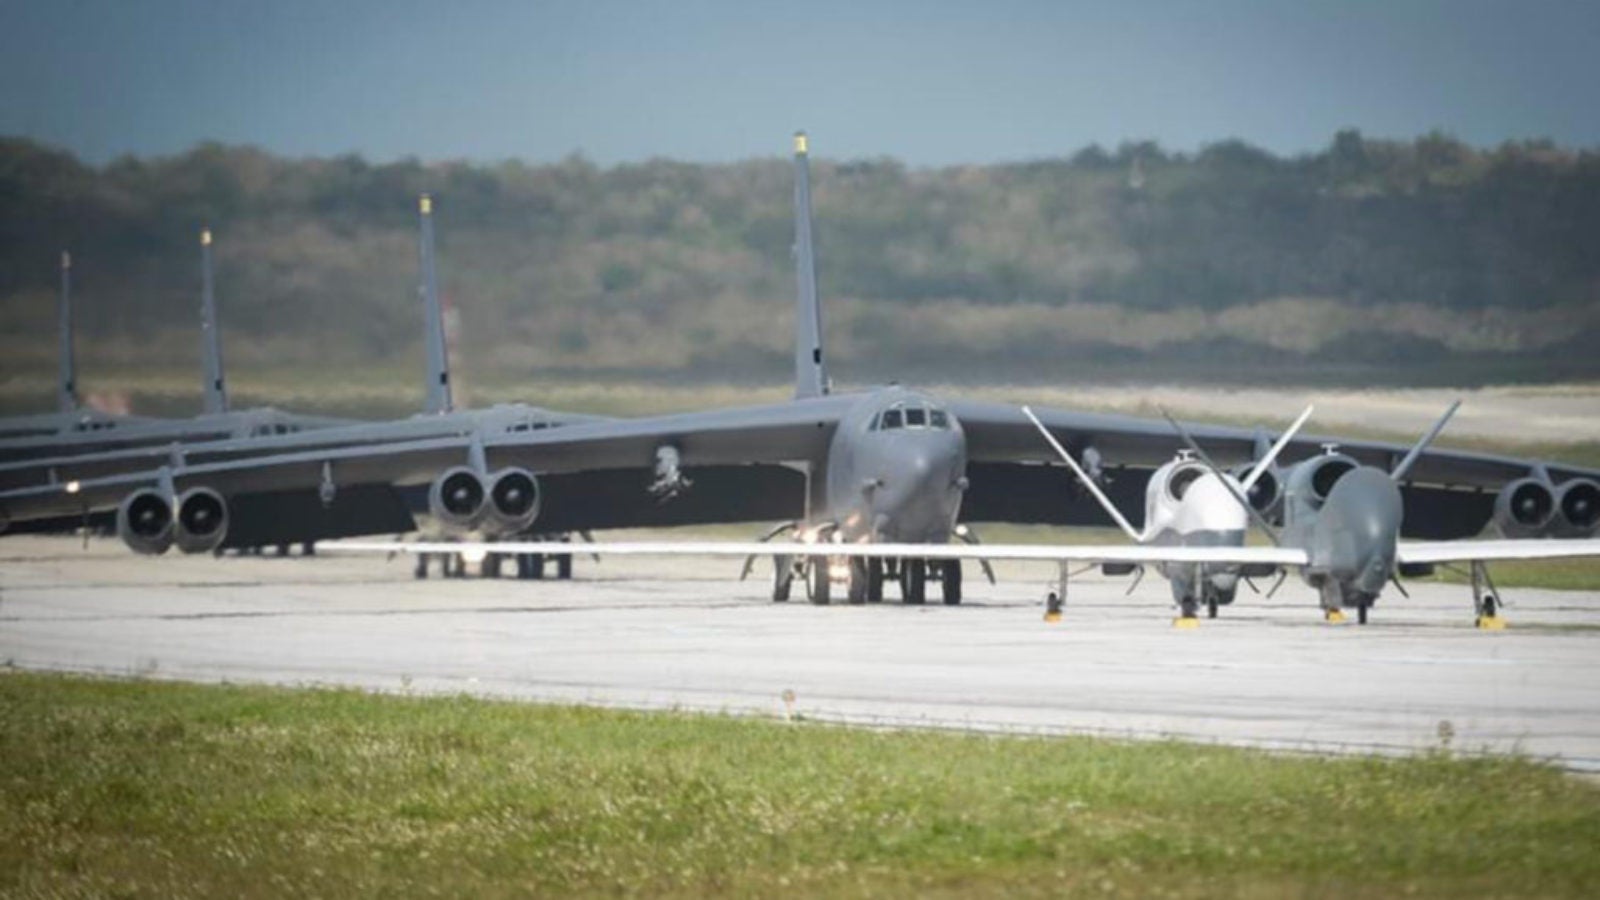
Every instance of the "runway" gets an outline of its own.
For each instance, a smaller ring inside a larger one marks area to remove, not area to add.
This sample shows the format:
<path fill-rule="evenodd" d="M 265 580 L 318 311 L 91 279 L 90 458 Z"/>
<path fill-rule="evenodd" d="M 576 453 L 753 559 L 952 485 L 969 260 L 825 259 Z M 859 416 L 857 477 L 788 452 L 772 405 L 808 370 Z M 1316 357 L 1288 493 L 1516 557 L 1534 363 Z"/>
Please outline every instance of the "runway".
<path fill-rule="evenodd" d="M 773 604 L 767 598 L 769 565 L 741 584 L 734 564 L 688 560 L 577 560 L 575 581 L 413 580 L 409 560 L 368 557 L 266 558 L 134 557 L 116 542 L 16 536 L 0 543 L 0 661 L 15 667 L 206 681 L 352 686 L 387 691 L 473 694 L 544 701 L 782 715 L 865 724 L 1182 739 L 1315 752 L 1516 751 L 1600 772 L 1600 594 L 1507 589 L 1509 631 L 1476 632 L 1466 587 L 1413 583 L 1409 601 L 1390 591 L 1365 628 L 1321 622 L 1311 592 L 1293 582 L 1270 601 L 1242 590 L 1238 603 L 1195 631 L 1173 630 L 1166 583 L 1152 576 L 1126 597 L 1129 580 L 1087 576 L 1074 582 L 1064 622 L 1045 624 L 1040 603 L 1054 570 L 1046 566 L 1004 567 L 997 587 L 970 572 L 963 606 Z"/>

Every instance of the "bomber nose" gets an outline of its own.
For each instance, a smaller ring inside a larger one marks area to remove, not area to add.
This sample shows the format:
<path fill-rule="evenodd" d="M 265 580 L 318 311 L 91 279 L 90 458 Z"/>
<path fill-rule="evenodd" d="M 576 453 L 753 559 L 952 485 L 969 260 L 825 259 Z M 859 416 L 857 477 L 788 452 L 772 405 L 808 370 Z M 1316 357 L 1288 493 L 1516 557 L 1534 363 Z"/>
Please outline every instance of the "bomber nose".
<path fill-rule="evenodd" d="M 874 517 L 881 538 L 908 541 L 941 540 L 947 537 L 960 502 L 962 471 L 960 447 L 955 441 L 931 439 L 907 445 L 890 460 L 879 480 L 882 486 L 873 494 Z"/>

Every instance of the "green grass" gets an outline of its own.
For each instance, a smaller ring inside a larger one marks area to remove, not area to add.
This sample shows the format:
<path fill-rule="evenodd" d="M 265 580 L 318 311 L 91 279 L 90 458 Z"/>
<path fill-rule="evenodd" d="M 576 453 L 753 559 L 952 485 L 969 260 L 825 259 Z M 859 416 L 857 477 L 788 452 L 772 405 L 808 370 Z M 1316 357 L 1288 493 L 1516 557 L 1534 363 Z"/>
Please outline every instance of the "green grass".
<path fill-rule="evenodd" d="M 1489 574 L 1499 588 L 1538 588 L 1564 590 L 1600 591 L 1600 559 L 1587 558 L 1545 560 L 1503 561 L 1489 564 Z M 1436 570 L 1432 580 L 1454 584 L 1465 584 L 1470 580 L 1461 573 L 1441 568 Z"/>
<path fill-rule="evenodd" d="M 15 896 L 523 896 L 528 894 L 1050 896 L 1295 897 L 1458 896 L 1594 896 L 1600 883 L 1600 788 L 1523 759 L 1453 759 L 1441 752 L 1406 760 L 1293 758 L 1175 743 L 1128 744 L 1088 739 L 1005 739 L 926 732 L 885 732 L 703 715 L 634 713 L 445 698 L 100 680 L 18 673 L 0 676 L 0 894 Z"/>

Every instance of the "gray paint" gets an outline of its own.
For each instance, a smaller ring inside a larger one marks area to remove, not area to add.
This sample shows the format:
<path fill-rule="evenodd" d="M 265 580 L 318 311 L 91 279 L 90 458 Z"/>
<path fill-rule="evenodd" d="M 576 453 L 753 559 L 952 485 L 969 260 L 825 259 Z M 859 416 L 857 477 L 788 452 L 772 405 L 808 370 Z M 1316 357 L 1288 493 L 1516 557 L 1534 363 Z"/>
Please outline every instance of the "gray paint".
<path fill-rule="evenodd" d="M 58 410 L 64 414 L 74 414 L 79 408 L 75 372 L 74 345 L 74 329 L 71 304 L 71 253 L 63 249 L 61 256 L 60 275 L 60 291 L 58 303 L 59 376 L 58 383 Z"/>
<path fill-rule="evenodd" d="M 795 358 L 796 374 L 795 398 L 799 399 L 826 395 L 829 390 L 823 354 L 821 311 L 817 293 L 811 218 L 811 203 L 807 138 L 803 131 L 795 134 L 794 168 L 795 174 L 794 196 L 796 288 Z"/>
<path fill-rule="evenodd" d="M 424 194 L 419 200 L 419 258 L 420 278 L 419 291 L 423 305 L 427 372 L 425 412 L 435 414 L 451 412 L 454 408 L 443 322 L 443 311 L 439 296 L 436 270 L 431 196 Z"/>
<path fill-rule="evenodd" d="M 207 228 L 201 232 L 201 273 L 202 277 L 201 328 L 203 378 L 202 391 L 203 402 L 202 410 L 205 415 L 218 415 L 228 412 L 229 404 L 224 381 L 220 329 L 214 293 L 212 251 L 212 232 Z"/>

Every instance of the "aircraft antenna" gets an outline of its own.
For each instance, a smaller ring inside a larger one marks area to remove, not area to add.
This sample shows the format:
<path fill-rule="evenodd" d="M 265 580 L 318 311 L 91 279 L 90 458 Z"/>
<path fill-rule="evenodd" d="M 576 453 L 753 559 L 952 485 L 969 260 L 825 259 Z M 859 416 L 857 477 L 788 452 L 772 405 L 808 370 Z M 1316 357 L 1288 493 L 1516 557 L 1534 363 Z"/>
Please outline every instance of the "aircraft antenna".
<path fill-rule="evenodd" d="M 212 252 L 212 233 L 208 226 L 202 229 L 200 237 L 202 264 L 202 294 L 201 317 L 203 370 L 204 375 L 203 394 L 203 412 L 207 414 L 220 414 L 228 411 L 229 405 L 224 379 L 221 344 L 217 309 L 214 294 Z"/>
<path fill-rule="evenodd" d="M 75 381 L 74 332 L 71 304 L 71 253 L 63 249 L 60 259 L 60 292 L 58 305 L 59 329 L 59 391 L 58 402 L 60 411 L 66 413 L 76 412 L 80 406 Z"/>
<path fill-rule="evenodd" d="M 1141 542 L 1141 536 L 1132 526 L 1092 479 L 1040 421 L 1028 406 L 1023 406 L 1022 411 L 1033 423 L 1050 445 L 1102 506 L 1118 526 L 1136 543 Z"/>
<path fill-rule="evenodd" d="M 420 231 L 419 235 L 420 293 L 423 302 L 425 322 L 425 345 L 427 361 L 426 412 L 435 414 L 453 411 L 453 402 L 444 329 L 443 312 L 439 297 L 436 271 L 431 196 L 423 193 L 419 201 Z"/>
<path fill-rule="evenodd" d="M 1161 414 L 1200 461 L 1218 480 L 1241 505 L 1249 516 L 1275 546 L 1282 545 L 1277 531 L 1251 503 L 1235 481 L 1221 470 L 1184 427 L 1163 408 L 1160 409 Z"/>
<path fill-rule="evenodd" d="M 1241 484 L 1241 490 L 1247 494 L 1261 476 L 1273 463 L 1279 455 L 1313 413 L 1315 405 L 1308 405 L 1297 419 L 1279 438 L 1248 474 Z"/>
<path fill-rule="evenodd" d="M 817 293 L 812 231 L 812 215 L 807 134 L 801 130 L 794 135 L 795 191 L 794 200 L 795 232 L 794 254 L 797 282 L 796 330 L 796 398 L 819 397 L 829 393 L 829 382 L 823 357 L 821 311 Z"/>
<path fill-rule="evenodd" d="M 1395 468 L 1390 475 L 1392 481 L 1399 483 L 1416 461 L 1442 430 L 1460 406 L 1462 401 L 1457 398 L 1428 432 L 1412 449 L 1407 455 Z"/>

